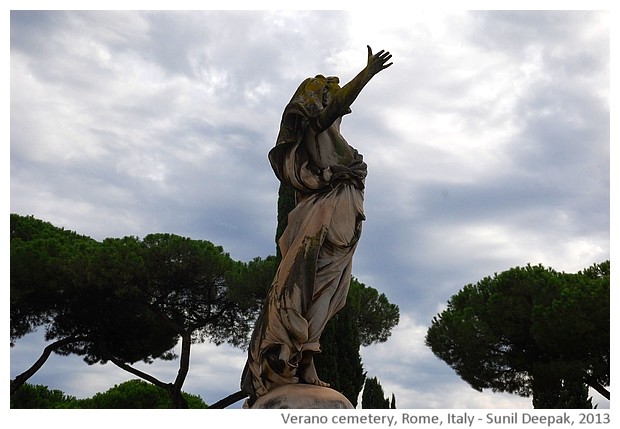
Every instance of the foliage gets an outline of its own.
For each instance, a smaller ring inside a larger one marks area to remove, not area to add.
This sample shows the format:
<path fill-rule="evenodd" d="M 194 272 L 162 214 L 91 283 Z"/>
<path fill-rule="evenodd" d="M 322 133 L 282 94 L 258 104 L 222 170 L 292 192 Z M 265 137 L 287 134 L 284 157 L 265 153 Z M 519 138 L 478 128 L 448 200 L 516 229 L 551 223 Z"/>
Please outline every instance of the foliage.
<path fill-rule="evenodd" d="M 167 409 L 174 408 L 171 398 L 164 390 L 142 380 L 135 379 L 116 385 L 105 392 L 99 393 L 90 398 L 77 400 L 71 402 L 64 408 L 99 409 Z M 200 396 L 181 392 L 188 404 L 188 408 L 208 408 Z"/>
<path fill-rule="evenodd" d="M 65 299 L 63 312 L 55 316 L 49 338 L 59 338 L 73 334 L 79 334 L 84 340 L 71 343 L 61 349 L 59 353 L 81 355 L 88 364 L 101 363 L 116 359 L 129 363 L 141 361 L 151 363 L 156 359 L 170 359 L 174 357 L 169 351 L 178 343 L 178 333 L 161 319 L 148 304 L 141 287 L 146 281 L 148 274 L 142 255 L 142 244 L 138 238 L 126 237 L 122 239 L 107 239 L 82 254 L 71 266 L 69 287 L 64 291 Z"/>
<path fill-rule="evenodd" d="M 390 406 L 390 400 L 384 397 L 384 392 L 382 387 L 376 377 L 368 378 L 367 377 L 362 395 L 362 409 L 384 409 L 395 408 L 395 399 L 393 394 L 392 396 L 392 406 Z"/>
<path fill-rule="evenodd" d="M 537 409 L 592 409 L 592 398 L 588 396 L 588 388 L 586 384 L 580 381 L 571 381 L 557 380 L 557 388 L 552 390 L 546 390 L 536 395 L 533 400 L 533 406 Z"/>
<path fill-rule="evenodd" d="M 321 338 L 322 353 L 315 356 L 315 366 L 322 379 L 330 383 L 330 387 L 342 393 L 355 406 L 357 405 L 358 397 L 363 386 L 365 377 L 360 353 L 361 337 L 357 322 L 359 317 L 360 309 L 360 298 L 363 285 L 354 279 L 352 280 L 345 307 L 328 322 Z"/>
<path fill-rule="evenodd" d="M 240 309 L 239 317 L 244 317 L 243 325 L 246 329 L 236 332 L 234 336 L 227 339 L 230 344 L 247 349 L 249 342 L 248 328 L 253 325 L 265 300 L 278 266 L 278 261 L 276 256 L 269 256 L 265 258 L 257 257 L 247 263 L 237 263 L 233 269 L 228 272 L 228 282 L 229 286 L 228 291 L 230 300 L 236 302 Z"/>
<path fill-rule="evenodd" d="M 50 325 L 56 315 L 62 312 L 65 296 L 62 292 L 67 288 L 69 264 L 77 257 L 96 243 L 94 240 L 29 216 L 10 214 L 10 310 L 11 346 L 18 339 L 42 326 L 47 326 L 50 330 Z"/>
<path fill-rule="evenodd" d="M 381 294 L 375 289 L 367 286 L 353 278 L 351 286 L 359 289 L 359 311 L 357 317 L 357 322 L 361 343 L 364 346 L 387 341 L 391 333 L 392 328 L 396 326 L 399 322 L 399 307 L 389 302 L 385 294 Z"/>
<path fill-rule="evenodd" d="M 321 377 L 330 383 L 331 387 L 341 392 L 356 406 L 359 395 L 364 385 L 365 377 L 360 352 L 360 347 L 386 341 L 391 333 L 391 329 L 399 322 L 399 310 L 397 306 L 388 302 L 384 294 L 379 295 L 378 291 L 352 277 L 345 307 L 329 321 L 321 337 L 321 344 L 322 352 L 315 357 L 316 368 Z"/>
<path fill-rule="evenodd" d="M 38 361 L 11 383 L 12 393 L 26 382 L 45 362 L 51 353 L 81 355 L 88 364 L 111 362 L 168 392 L 182 406 L 186 406 L 181 388 L 189 370 L 190 345 L 195 342 L 210 341 L 219 344 L 224 342 L 243 347 L 247 346 L 250 331 L 276 271 L 279 261 L 277 257 L 257 258 L 247 263 L 233 261 L 222 248 L 204 240 L 195 240 L 170 234 L 151 234 L 141 240 L 137 237 L 109 238 L 100 242 L 31 217 L 11 213 L 11 343 L 40 327 L 44 328 L 47 345 Z M 364 381 L 359 346 L 387 340 L 392 327 L 398 323 L 398 307 L 389 303 L 383 294 L 352 279 L 347 305 L 327 326 L 321 359 L 331 361 L 336 383 L 355 404 Z M 138 361 L 152 363 L 158 359 L 171 360 L 179 357 L 179 371 L 173 383 L 166 383 L 132 367 Z M 180 357 L 172 351 L 181 342 Z"/>
<path fill-rule="evenodd" d="M 47 386 L 41 385 L 33 385 L 25 382 L 10 398 L 10 409 L 39 409 L 60 408 L 72 401 L 76 401 L 75 397 L 65 395 L 61 390 L 50 390 Z"/>
<path fill-rule="evenodd" d="M 70 324 L 66 332 L 60 332 L 56 322 L 72 312 L 71 304 L 73 296 L 72 267 L 80 258 L 82 254 L 87 253 L 97 245 L 96 241 L 84 236 L 59 228 L 30 216 L 10 215 L 11 248 L 10 295 L 10 312 L 11 346 L 16 340 L 41 327 L 45 332 L 45 339 L 50 342 L 35 363 L 11 382 L 11 394 L 42 366 L 53 352 L 62 353 L 62 348 L 72 343 L 84 339 L 78 326 Z M 82 305 L 77 310 L 83 311 Z"/>
<path fill-rule="evenodd" d="M 150 234 L 143 239 L 143 259 L 148 275 L 145 283 L 139 287 L 149 307 L 180 335 L 190 332 L 193 341 L 203 342 L 207 339 L 217 344 L 227 341 L 236 342 L 248 335 L 250 327 L 247 318 L 241 317 L 244 310 L 228 297 L 227 275 L 235 265 L 233 261 L 223 248 L 203 240 L 194 240 L 170 234 Z"/>
<path fill-rule="evenodd" d="M 105 392 L 96 394 L 90 398 L 80 399 L 65 395 L 61 390 L 50 390 L 47 386 L 25 383 L 11 398 L 11 408 L 39 408 L 106 409 L 166 409 L 173 408 L 173 403 L 169 395 L 163 390 L 142 380 L 134 379 L 114 386 Z M 189 404 L 189 408 L 198 409 L 208 408 L 200 396 L 183 392 L 183 396 Z"/>
<path fill-rule="evenodd" d="M 150 234 L 142 240 L 135 237 L 97 241 L 71 233 L 30 217 L 11 215 L 11 341 L 45 324 L 46 341 L 53 341 L 35 364 L 12 382 L 12 392 L 28 379 L 45 361 L 51 352 L 82 355 L 88 364 L 111 361 L 120 367 L 168 391 L 181 407 L 186 406 L 180 392 L 188 371 L 191 343 L 208 340 L 220 345 L 225 340 L 237 345 L 246 340 L 258 307 L 255 299 L 242 298 L 241 284 L 236 285 L 235 293 L 229 295 L 229 287 L 254 269 L 232 260 L 221 247 L 204 240 L 194 240 L 170 234 Z M 173 383 L 165 383 L 130 366 L 140 360 L 151 364 L 155 359 L 173 359 L 172 348 L 181 340 L 179 371 Z M 37 270 L 31 269 L 35 261 Z"/>
<path fill-rule="evenodd" d="M 357 406 L 358 397 L 363 386 L 365 377 L 360 352 L 361 337 L 357 322 L 358 316 L 362 310 L 360 298 L 362 284 L 352 279 L 345 307 L 338 312 L 334 319 L 335 331 L 334 342 L 337 349 L 336 357 L 338 365 L 339 390 L 349 399 L 353 406 Z"/>
<path fill-rule="evenodd" d="M 292 211 L 296 204 L 295 194 L 295 190 L 291 187 L 282 183 L 281 183 L 278 190 L 277 213 L 277 223 L 275 240 L 276 244 L 286 228 L 288 221 L 288 214 Z M 281 257 L 279 246 L 276 245 L 276 255 L 279 261 Z"/>
<path fill-rule="evenodd" d="M 559 398 L 577 385 L 586 383 L 603 394 L 608 393 L 602 385 L 609 385 L 610 328 L 609 313 L 609 293 L 610 265 L 608 260 L 576 274 L 561 273 L 539 266 L 516 267 L 466 286 L 449 300 L 447 309 L 434 318 L 426 336 L 426 343 L 439 358 L 443 360 L 476 390 L 489 389 L 533 397 L 534 406 L 540 407 L 568 405 L 575 402 Z M 580 407 L 586 403 L 580 399 Z"/>

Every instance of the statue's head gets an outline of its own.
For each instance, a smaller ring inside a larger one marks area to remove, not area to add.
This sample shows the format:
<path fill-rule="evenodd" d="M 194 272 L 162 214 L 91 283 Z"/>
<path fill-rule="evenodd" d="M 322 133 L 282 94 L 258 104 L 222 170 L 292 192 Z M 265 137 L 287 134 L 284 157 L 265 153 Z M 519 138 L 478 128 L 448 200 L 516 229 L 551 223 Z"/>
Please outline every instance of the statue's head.
<path fill-rule="evenodd" d="M 334 76 L 329 77 L 325 78 L 325 84 L 323 90 L 323 98 L 322 103 L 324 107 L 330 103 L 333 96 L 340 88 L 339 82 L 339 78 Z"/>
<path fill-rule="evenodd" d="M 277 139 L 278 143 L 297 141 L 301 130 L 298 119 L 300 116 L 307 119 L 316 118 L 320 115 L 324 108 L 330 104 L 333 97 L 341 88 L 339 84 L 339 78 L 334 76 L 326 77 L 322 75 L 318 75 L 313 78 L 309 77 L 300 84 L 284 111 L 281 124 L 280 132 Z M 350 113 L 351 109 L 347 106 L 342 115 Z"/>
<path fill-rule="evenodd" d="M 324 107 L 328 105 L 336 91 L 340 90 L 339 82 L 339 78 L 334 76 L 328 77 L 322 75 L 318 75 L 313 78 L 307 78 L 299 86 L 291 100 L 291 104 L 295 104 L 303 110 L 306 116 L 311 117 L 316 117 Z"/>

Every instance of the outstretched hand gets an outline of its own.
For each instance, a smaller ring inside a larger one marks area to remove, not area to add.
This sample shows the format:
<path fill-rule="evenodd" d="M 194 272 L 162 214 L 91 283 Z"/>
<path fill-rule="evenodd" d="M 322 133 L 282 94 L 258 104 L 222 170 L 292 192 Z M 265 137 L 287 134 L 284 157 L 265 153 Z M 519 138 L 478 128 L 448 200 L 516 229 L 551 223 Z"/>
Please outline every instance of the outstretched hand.
<path fill-rule="evenodd" d="M 392 62 L 386 63 L 388 61 L 393 57 L 389 52 L 382 50 L 373 55 L 371 47 L 367 44 L 368 54 L 368 61 L 366 69 L 370 74 L 370 76 L 373 76 L 379 72 L 393 64 Z"/>
<path fill-rule="evenodd" d="M 368 54 L 367 65 L 349 82 L 341 88 L 334 86 L 330 91 L 326 107 L 321 111 L 318 123 L 323 125 L 321 131 L 323 131 L 333 124 L 336 119 L 350 112 L 350 106 L 356 99 L 362 90 L 376 74 L 392 65 L 392 62 L 388 62 L 392 57 L 391 53 L 382 50 L 373 55 L 371 47 L 367 44 Z"/>

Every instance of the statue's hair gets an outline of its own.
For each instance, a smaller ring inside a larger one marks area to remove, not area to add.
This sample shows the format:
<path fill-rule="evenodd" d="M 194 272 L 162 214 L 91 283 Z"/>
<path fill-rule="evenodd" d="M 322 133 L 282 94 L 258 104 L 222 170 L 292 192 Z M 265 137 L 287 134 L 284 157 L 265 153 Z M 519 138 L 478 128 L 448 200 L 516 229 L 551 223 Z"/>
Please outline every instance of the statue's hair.
<path fill-rule="evenodd" d="M 300 137 L 302 130 L 302 124 L 307 124 L 311 119 L 316 119 L 324 108 L 325 92 L 328 83 L 336 78 L 331 77 L 327 78 L 322 75 L 318 75 L 313 78 L 309 77 L 301 83 L 285 108 L 282 117 L 279 134 L 276 143 L 277 144 L 296 142 Z"/>

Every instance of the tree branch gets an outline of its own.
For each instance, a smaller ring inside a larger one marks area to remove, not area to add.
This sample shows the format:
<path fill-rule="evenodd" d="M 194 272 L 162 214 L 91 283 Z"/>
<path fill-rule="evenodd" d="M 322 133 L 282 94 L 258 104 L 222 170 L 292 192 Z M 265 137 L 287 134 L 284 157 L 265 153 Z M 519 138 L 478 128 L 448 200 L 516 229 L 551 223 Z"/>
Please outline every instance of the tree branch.
<path fill-rule="evenodd" d="M 191 346 L 191 332 L 184 332 L 181 336 L 181 352 L 179 370 L 176 378 L 174 384 L 175 388 L 180 391 L 182 385 L 183 385 L 189 371 L 190 354 Z"/>
<path fill-rule="evenodd" d="M 599 393 L 608 400 L 610 400 L 610 392 L 601 384 L 599 382 L 596 378 L 587 373 L 585 373 L 584 378 L 585 383 L 589 386 L 596 390 Z"/>
<path fill-rule="evenodd" d="M 243 399 L 249 395 L 242 391 L 238 391 L 224 398 L 209 406 L 210 409 L 222 409 L 227 407 Z"/>
<path fill-rule="evenodd" d="M 70 336 L 57 341 L 45 347 L 40 357 L 29 369 L 15 377 L 15 378 L 11 383 L 10 390 L 10 394 L 12 394 L 40 369 L 50 356 L 52 352 L 64 346 L 84 339 L 85 338 L 74 336 Z"/>
<path fill-rule="evenodd" d="M 164 389 L 170 391 L 172 384 L 170 383 L 165 383 L 152 376 L 137 369 L 125 363 L 114 357 L 108 357 L 110 361 L 120 368 L 141 378 L 148 381 L 156 386 Z"/>

